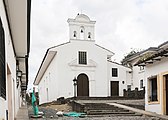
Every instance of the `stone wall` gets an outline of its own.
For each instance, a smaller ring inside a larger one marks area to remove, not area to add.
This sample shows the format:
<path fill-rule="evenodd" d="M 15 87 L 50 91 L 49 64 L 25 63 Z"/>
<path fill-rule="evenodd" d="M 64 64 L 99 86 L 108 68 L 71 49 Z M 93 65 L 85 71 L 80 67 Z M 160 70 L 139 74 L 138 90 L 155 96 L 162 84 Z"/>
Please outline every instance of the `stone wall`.
<path fill-rule="evenodd" d="M 144 86 L 143 90 L 138 90 L 138 88 L 134 88 L 136 89 L 131 91 L 131 89 L 126 90 L 126 89 L 123 90 L 124 96 L 124 97 L 129 98 L 142 99 L 146 98 L 145 97 L 145 88 Z"/>

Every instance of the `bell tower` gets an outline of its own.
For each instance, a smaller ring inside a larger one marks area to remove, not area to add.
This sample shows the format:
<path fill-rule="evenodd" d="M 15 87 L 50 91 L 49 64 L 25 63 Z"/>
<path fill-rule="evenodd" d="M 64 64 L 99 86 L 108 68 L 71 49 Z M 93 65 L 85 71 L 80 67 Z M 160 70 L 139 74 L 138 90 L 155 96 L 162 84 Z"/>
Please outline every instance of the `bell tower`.
<path fill-rule="evenodd" d="M 73 40 L 83 40 L 94 41 L 94 29 L 95 21 L 91 21 L 89 17 L 87 15 L 83 14 L 78 14 L 75 19 L 68 19 L 69 27 L 69 35 L 70 41 Z"/>

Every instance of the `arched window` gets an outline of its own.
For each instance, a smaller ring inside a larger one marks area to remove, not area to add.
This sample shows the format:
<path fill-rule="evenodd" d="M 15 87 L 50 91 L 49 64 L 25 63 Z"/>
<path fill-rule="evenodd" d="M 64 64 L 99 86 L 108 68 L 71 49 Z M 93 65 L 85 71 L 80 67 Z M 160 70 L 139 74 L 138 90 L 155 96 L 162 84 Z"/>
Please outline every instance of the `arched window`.
<path fill-rule="evenodd" d="M 76 39 L 77 37 L 77 32 L 75 31 L 74 30 L 73 37 L 74 38 Z"/>
<path fill-rule="evenodd" d="M 89 32 L 88 35 L 88 39 L 91 40 L 91 32 Z"/>
<path fill-rule="evenodd" d="M 2 23 L 1 18 L 0 19 L 0 97 L 4 97 L 2 98 L 6 99 L 6 79 L 5 64 L 5 37 L 4 33 L 5 35 Z"/>
<path fill-rule="evenodd" d="M 80 39 L 84 40 L 84 31 L 85 33 L 84 28 L 82 25 L 80 28 Z"/>

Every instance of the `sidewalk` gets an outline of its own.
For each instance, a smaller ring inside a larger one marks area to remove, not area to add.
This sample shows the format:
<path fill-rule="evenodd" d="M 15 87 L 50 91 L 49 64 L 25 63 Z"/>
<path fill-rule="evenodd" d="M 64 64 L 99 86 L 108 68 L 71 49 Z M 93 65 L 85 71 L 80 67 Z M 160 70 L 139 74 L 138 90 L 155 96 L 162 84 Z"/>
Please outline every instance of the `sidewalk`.
<path fill-rule="evenodd" d="M 29 120 L 28 114 L 28 110 L 27 107 L 21 107 L 18 112 L 16 118 L 16 120 Z"/>
<path fill-rule="evenodd" d="M 130 107 L 116 103 L 108 103 L 108 104 L 116 106 L 122 108 L 132 111 L 146 115 L 160 118 L 164 120 L 168 120 L 168 116 L 164 115 L 157 114 L 152 112 L 142 110 Z"/>

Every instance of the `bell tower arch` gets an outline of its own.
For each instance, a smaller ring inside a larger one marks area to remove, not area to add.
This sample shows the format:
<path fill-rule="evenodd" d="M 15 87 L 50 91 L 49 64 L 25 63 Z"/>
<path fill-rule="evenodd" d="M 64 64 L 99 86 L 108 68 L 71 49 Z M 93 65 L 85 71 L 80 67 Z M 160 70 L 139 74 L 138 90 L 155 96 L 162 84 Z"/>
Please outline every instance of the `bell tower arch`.
<path fill-rule="evenodd" d="M 94 32 L 95 34 L 94 29 L 95 21 L 91 21 L 89 17 L 87 15 L 83 14 L 78 14 L 75 19 L 68 19 L 69 27 L 69 35 L 70 41 L 73 40 L 93 40 L 94 42 Z"/>

